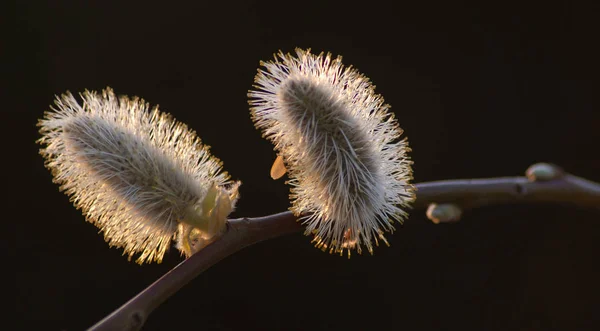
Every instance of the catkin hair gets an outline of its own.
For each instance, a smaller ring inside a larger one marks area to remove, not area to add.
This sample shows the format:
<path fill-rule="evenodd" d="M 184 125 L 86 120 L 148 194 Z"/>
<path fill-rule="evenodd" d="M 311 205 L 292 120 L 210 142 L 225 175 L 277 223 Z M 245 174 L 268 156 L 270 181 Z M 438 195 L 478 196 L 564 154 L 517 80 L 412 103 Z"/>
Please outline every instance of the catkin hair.
<path fill-rule="evenodd" d="M 228 210 L 233 209 L 237 195 L 237 183 L 232 183 L 227 173 L 221 170 L 221 162 L 209 154 L 209 150 L 185 124 L 176 121 L 168 114 L 160 112 L 157 107 L 149 111 L 149 105 L 140 98 L 117 97 L 109 87 L 100 94 L 88 91 L 82 94 L 83 104 L 79 104 L 72 94 L 67 93 L 57 98 L 54 106 L 38 124 L 42 137 L 38 142 L 45 146 L 39 151 L 45 159 L 45 166 L 52 171 L 54 180 L 89 221 L 100 229 L 110 246 L 122 247 L 129 258 L 140 252 L 137 263 L 161 261 L 173 238 L 190 239 L 182 236 L 182 232 L 190 233 L 191 208 L 202 204 L 208 190 L 214 186 L 225 192 L 232 198 Z M 188 243 L 186 254 L 191 254 Z"/>
<path fill-rule="evenodd" d="M 277 153 L 282 157 L 288 170 L 292 204 L 291 210 L 306 224 L 306 234 L 313 234 L 316 246 L 331 253 L 356 250 L 360 253 L 363 245 L 371 254 L 379 239 L 387 242 L 382 233 L 394 231 L 393 221 L 402 221 L 410 204 L 414 199 L 414 188 L 410 182 L 412 178 L 411 162 L 407 154 L 409 150 L 406 139 L 400 139 L 402 131 L 382 97 L 374 92 L 374 87 L 367 78 L 351 67 L 344 67 L 340 57 L 333 59 L 330 54 L 314 54 L 297 48 L 295 56 L 279 52 L 273 61 L 260 63 L 264 67 L 256 74 L 254 89 L 249 92 L 252 119 L 256 127 L 272 142 Z"/>

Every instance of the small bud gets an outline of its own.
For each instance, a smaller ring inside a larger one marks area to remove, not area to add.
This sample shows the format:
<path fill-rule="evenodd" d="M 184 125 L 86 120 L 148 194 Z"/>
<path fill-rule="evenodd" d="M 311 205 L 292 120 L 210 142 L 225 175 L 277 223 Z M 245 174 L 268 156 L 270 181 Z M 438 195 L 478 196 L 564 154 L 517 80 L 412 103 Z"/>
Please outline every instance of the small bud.
<path fill-rule="evenodd" d="M 526 172 L 526 176 L 530 182 L 539 181 L 547 181 L 561 177 L 563 174 L 562 170 L 558 167 L 554 165 L 547 163 L 538 163 L 529 167 Z"/>
<path fill-rule="evenodd" d="M 130 99 L 125 96 L 117 99 L 111 89 L 107 89 L 100 95 L 87 91 L 82 94 L 82 107 L 69 92 L 55 100 L 56 108 L 37 123 L 43 137 L 37 141 L 45 147 L 39 151 L 45 159 L 45 165 L 53 174 L 55 183 L 70 196 L 76 207 L 81 209 L 87 220 L 99 228 L 110 246 L 122 247 L 130 259 L 134 254 L 140 253 L 137 263 L 161 261 L 173 238 L 177 240 L 177 247 L 188 257 L 224 231 L 227 216 L 233 209 L 237 200 L 239 182 L 231 182 L 227 173 L 221 171 L 221 162 L 209 154 L 208 147 L 201 144 L 200 138 L 184 124 L 175 121 L 170 115 L 159 112 L 157 107 L 149 112 L 147 103 L 137 98 Z"/>
<path fill-rule="evenodd" d="M 439 204 L 432 203 L 428 207 L 426 214 L 431 221 L 436 224 L 443 223 L 447 223 L 459 221 L 462 215 L 462 210 L 457 205 L 453 204 Z"/>
<path fill-rule="evenodd" d="M 307 225 L 305 234 L 313 234 L 316 246 L 340 254 L 344 251 L 357 250 L 359 254 L 363 244 L 370 253 L 384 231 L 393 232 L 393 220 L 401 222 L 407 215 L 406 210 L 414 199 L 414 187 L 410 182 L 412 178 L 411 162 L 407 155 L 409 149 L 406 139 L 400 139 L 402 131 L 382 97 L 374 92 L 374 87 L 367 78 L 351 67 L 343 67 L 340 57 L 332 59 L 331 54 L 314 55 L 307 51 L 296 49 L 296 57 L 280 52 L 273 62 L 260 63 L 266 68 L 260 70 L 255 79 L 255 90 L 249 92 L 252 118 L 256 127 L 263 131 L 263 136 L 272 141 L 279 156 L 272 169 L 272 178 L 280 177 L 286 169 L 291 186 L 292 211 L 296 215 L 307 215 L 300 219 Z"/>
<path fill-rule="evenodd" d="M 273 164 L 270 172 L 270 176 L 275 180 L 281 178 L 287 171 L 287 170 L 283 161 L 283 159 L 281 156 L 277 156 L 277 157 Z"/>

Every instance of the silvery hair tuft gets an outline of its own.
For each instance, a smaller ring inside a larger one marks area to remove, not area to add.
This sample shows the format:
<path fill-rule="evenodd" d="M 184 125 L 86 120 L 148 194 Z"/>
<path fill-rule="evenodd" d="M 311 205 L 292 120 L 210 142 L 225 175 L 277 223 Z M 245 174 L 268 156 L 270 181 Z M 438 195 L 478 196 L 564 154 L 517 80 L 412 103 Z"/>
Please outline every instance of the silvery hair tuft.
<path fill-rule="evenodd" d="M 139 252 L 138 263 L 161 261 L 173 238 L 183 254 L 190 256 L 224 231 L 226 218 L 235 206 L 239 182 L 232 182 L 227 173 L 221 170 L 221 162 L 212 156 L 193 131 L 156 107 L 149 112 L 149 105 L 139 98 L 116 97 L 112 89 L 108 88 L 100 94 L 88 91 L 82 93 L 83 105 L 79 104 L 72 94 L 68 93 L 56 98 L 55 105 L 38 124 L 42 138 L 37 141 L 44 146 L 40 151 L 53 175 L 53 179 L 83 213 L 87 220 L 99 228 L 110 246 L 122 247 L 129 258 Z"/>
<path fill-rule="evenodd" d="M 356 249 L 360 254 L 362 245 L 373 254 L 373 243 L 378 246 L 378 239 L 387 242 L 383 234 L 394 230 L 393 220 L 402 222 L 415 195 L 412 180 L 411 162 L 407 154 L 410 150 L 406 139 L 400 139 L 402 132 L 389 108 L 367 78 L 351 67 L 344 67 L 340 57 L 333 59 L 330 54 L 315 54 L 296 48 L 296 56 L 279 52 L 273 61 L 260 63 L 263 67 L 256 76 L 254 90 L 249 91 L 252 118 L 256 127 L 263 131 L 263 136 L 274 143 L 275 149 L 285 164 L 290 178 L 292 205 L 291 210 L 307 225 L 305 234 L 313 234 L 315 245 L 320 249 L 341 254 Z M 282 166 L 274 167 L 271 173 L 278 173 Z"/>

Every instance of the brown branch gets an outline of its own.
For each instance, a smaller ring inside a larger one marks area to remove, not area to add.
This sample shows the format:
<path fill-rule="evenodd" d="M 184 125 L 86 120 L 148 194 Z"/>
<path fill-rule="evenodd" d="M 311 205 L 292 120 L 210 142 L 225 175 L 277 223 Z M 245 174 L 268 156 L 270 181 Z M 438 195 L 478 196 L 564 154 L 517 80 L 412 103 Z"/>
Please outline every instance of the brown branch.
<path fill-rule="evenodd" d="M 457 206 L 462 210 L 489 205 L 512 203 L 557 203 L 596 208 L 600 208 L 600 184 L 579 177 L 564 173 L 557 167 L 546 164 L 536 164 L 527 170 L 527 177 L 513 177 L 439 181 L 417 184 L 417 199 L 413 205 L 415 209 L 427 208 L 431 204 L 451 204 Z M 228 229 L 223 236 L 174 268 L 111 314 L 93 326 L 88 330 L 139 330 L 153 310 L 195 277 L 224 258 L 248 246 L 264 240 L 300 231 L 304 229 L 289 211 L 264 217 L 232 219 L 228 221 Z"/>

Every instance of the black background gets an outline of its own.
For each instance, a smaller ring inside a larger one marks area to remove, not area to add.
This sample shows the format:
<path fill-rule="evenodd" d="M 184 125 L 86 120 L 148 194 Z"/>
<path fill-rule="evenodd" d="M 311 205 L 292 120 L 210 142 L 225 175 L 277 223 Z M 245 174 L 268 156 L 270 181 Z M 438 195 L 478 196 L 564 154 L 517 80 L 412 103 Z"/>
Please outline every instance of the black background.
<path fill-rule="evenodd" d="M 36 123 L 57 94 L 113 87 L 117 94 L 139 95 L 194 128 L 234 178 L 242 180 L 241 199 L 232 217 L 268 215 L 289 207 L 285 182 L 270 180 L 269 169 L 275 156 L 270 145 L 251 124 L 246 95 L 261 60 L 270 60 L 276 51 L 292 52 L 295 46 L 338 54 L 370 78 L 395 112 L 413 150 L 415 182 L 445 179 L 521 175 L 532 162 L 553 162 L 578 175 L 600 182 L 598 91 L 599 86 L 598 5 L 554 2 L 468 5 L 456 2 L 341 3 L 294 1 L 263 2 L 197 1 L 53 1 L 37 3 L 22 1 L 5 11 L 8 21 L 2 61 L 5 106 L 2 110 L 6 215 L 3 221 L 15 235 L 2 243 L 16 262 L 4 270 L 15 275 L 6 292 L 15 292 L 16 329 L 79 330 L 91 326 L 183 260 L 173 248 L 162 264 L 140 266 L 127 261 L 119 249 L 111 248 L 58 189 L 38 152 Z M 151 315 L 144 330 L 270 330 L 391 329 L 414 330 L 600 330 L 600 265 L 600 213 L 561 205 L 512 206 L 506 205 L 469 211 L 460 223 L 436 226 L 426 219 L 422 210 L 411 211 L 411 217 L 390 239 L 392 247 L 377 249 L 374 256 L 343 258 L 316 250 L 303 235 L 292 235 L 257 244 L 227 258 L 196 278 Z"/>

